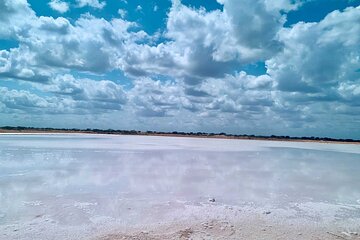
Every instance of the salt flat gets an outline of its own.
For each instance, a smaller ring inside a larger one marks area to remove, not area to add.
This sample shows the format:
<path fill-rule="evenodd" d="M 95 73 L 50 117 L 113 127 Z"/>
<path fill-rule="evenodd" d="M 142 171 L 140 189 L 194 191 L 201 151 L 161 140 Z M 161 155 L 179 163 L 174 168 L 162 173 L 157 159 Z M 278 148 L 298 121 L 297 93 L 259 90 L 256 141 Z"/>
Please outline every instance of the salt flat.
<path fill-rule="evenodd" d="M 92 135 L 82 134 L 57 134 L 15 135 L 0 135 L 0 239 L 342 239 L 359 239 L 360 227 L 360 145 L 304 142 L 287 142 L 171 137 Z"/>

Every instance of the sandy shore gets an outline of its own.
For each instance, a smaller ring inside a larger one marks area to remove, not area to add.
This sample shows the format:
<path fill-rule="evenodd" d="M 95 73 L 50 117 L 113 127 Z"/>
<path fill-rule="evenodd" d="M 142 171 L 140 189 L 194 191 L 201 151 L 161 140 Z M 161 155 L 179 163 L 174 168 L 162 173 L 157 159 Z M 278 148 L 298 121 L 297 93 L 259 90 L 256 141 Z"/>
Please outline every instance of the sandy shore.
<path fill-rule="evenodd" d="M 195 214 L 186 220 L 166 224 L 166 223 L 134 229 L 115 230 L 95 237 L 90 239 L 99 240 L 161 240 L 196 239 L 241 239 L 248 240 L 271 239 L 288 240 L 286 239 L 299 240 L 330 240 L 343 239 L 352 240 L 359 239 L 360 224 L 356 219 L 346 221 L 328 220 L 323 219 L 320 215 L 314 216 L 305 216 L 301 217 L 291 214 L 292 210 L 278 210 L 262 212 L 248 208 L 243 209 L 230 207 L 221 207 L 211 208 L 206 209 L 214 212 L 219 211 L 218 216 L 207 216 L 206 211 L 198 215 Z"/>
<path fill-rule="evenodd" d="M 73 240 L 77 239 L 96 240 L 172 240 L 195 239 L 232 239 L 257 240 L 261 239 L 302 240 L 332 240 L 340 239 L 353 240 L 360 239 L 360 225 L 359 216 L 355 216 L 344 218 L 344 214 L 360 211 L 360 207 L 338 206 L 329 204 L 313 203 L 298 205 L 284 209 L 254 207 L 250 205 L 240 207 L 223 205 L 215 203 L 205 203 L 194 205 L 180 205 L 170 207 L 166 204 L 156 206 L 166 209 L 166 213 L 153 210 L 150 215 L 145 213 L 143 219 L 134 224 L 129 224 L 126 219 L 102 218 L 93 218 L 89 223 L 82 225 L 63 225 L 48 216 L 39 216 L 27 223 L 9 225 L 5 228 L 0 228 L 0 239 L 21 239 L 25 240 L 36 239 L 56 239 Z"/>

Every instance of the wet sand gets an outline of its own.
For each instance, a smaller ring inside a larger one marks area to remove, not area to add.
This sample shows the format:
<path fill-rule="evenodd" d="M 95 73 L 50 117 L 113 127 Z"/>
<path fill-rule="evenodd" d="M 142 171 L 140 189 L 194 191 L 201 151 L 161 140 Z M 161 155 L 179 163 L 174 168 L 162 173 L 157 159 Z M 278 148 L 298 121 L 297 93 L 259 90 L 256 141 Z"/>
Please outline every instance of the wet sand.
<path fill-rule="evenodd" d="M 360 145 L 262 141 L 138 136 L 119 136 L 75 134 L 39 135 L 0 135 L 0 239 L 360 239 L 360 153 Z"/>

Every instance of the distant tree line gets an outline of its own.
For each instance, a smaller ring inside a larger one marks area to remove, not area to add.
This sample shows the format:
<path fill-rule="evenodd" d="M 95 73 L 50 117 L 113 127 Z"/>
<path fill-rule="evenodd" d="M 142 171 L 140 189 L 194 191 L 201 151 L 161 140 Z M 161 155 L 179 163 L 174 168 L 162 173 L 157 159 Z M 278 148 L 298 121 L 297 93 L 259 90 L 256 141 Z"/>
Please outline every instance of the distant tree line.
<path fill-rule="evenodd" d="M 125 135 L 163 135 L 186 136 L 213 137 L 220 137 L 238 139 L 248 139 L 271 140 L 300 140 L 307 141 L 305 140 L 314 141 L 322 141 L 345 142 L 360 142 L 360 140 L 352 139 L 341 139 L 325 137 L 313 137 L 315 136 L 307 137 L 278 136 L 274 135 L 268 136 L 259 135 L 255 135 L 239 134 L 241 135 L 233 134 L 228 134 L 223 132 L 219 133 L 193 132 L 182 132 L 174 131 L 170 132 L 148 131 L 126 130 L 102 129 L 94 129 L 86 128 L 88 129 L 68 128 L 47 128 L 25 127 L 19 126 L 15 127 L 9 126 L 5 126 L 0 128 L 0 130 L 6 131 L 27 132 L 61 132 L 65 133 L 69 132 L 80 133 L 110 134 Z"/>

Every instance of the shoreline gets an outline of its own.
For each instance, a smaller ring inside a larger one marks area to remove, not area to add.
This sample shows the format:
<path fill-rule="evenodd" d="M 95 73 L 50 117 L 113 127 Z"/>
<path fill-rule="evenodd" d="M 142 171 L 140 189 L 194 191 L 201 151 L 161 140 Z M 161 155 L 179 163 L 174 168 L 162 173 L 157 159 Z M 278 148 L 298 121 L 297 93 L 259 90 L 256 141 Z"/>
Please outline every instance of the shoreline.
<path fill-rule="evenodd" d="M 306 240 L 311 239 L 332 240 L 341 239 L 352 240 L 359 239 L 360 226 L 356 218 L 337 218 L 335 214 L 343 214 L 342 208 L 350 208 L 347 206 L 326 204 L 326 209 L 331 211 L 326 214 L 321 202 L 306 206 L 297 205 L 289 208 L 274 208 L 267 206 L 257 207 L 247 206 L 234 206 L 218 203 L 199 203 L 195 204 L 185 204 L 178 208 L 168 209 L 166 204 L 160 205 L 158 209 L 165 208 L 165 215 L 156 211 L 151 214 L 145 214 L 144 219 L 135 223 L 110 217 L 94 216 L 88 224 L 76 223 L 69 227 L 68 223 L 62 223 L 48 215 L 41 215 L 29 221 L 0 226 L 1 233 L 0 239 L 59 239 L 70 240 L 74 239 L 93 240 L 170 240 L 193 239 L 227 239 L 231 240 L 242 239 L 252 240 L 263 239 L 283 239 Z M 48 231 L 40 231 L 41 227 L 46 228 Z M 136 208 L 127 211 L 137 212 Z M 332 207 L 336 205 L 336 211 Z"/>
<path fill-rule="evenodd" d="M 105 135 L 128 136 L 149 136 L 168 137 L 191 138 L 217 139 L 242 140 L 251 140 L 266 141 L 289 142 L 296 142 L 332 144 L 347 144 L 360 145 L 360 141 L 354 140 L 355 141 L 327 140 L 298 139 L 284 138 L 265 137 L 237 136 L 233 136 L 219 135 L 217 134 L 208 136 L 204 135 L 186 134 L 159 133 L 149 133 L 143 132 L 135 134 L 117 133 L 102 132 L 98 132 L 82 130 L 77 131 L 67 130 L 62 131 L 60 130 L 51 130 L 47 131 L 35 130 L 8 130 L 0 129 L 0 135 L 27 135 L 58 134 L 78 134 L 101 135 Z"/>

